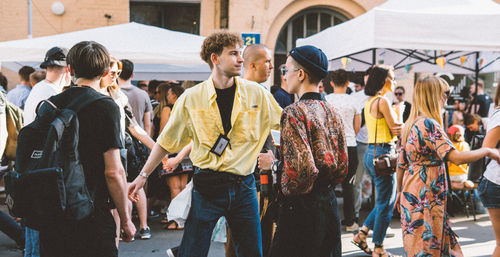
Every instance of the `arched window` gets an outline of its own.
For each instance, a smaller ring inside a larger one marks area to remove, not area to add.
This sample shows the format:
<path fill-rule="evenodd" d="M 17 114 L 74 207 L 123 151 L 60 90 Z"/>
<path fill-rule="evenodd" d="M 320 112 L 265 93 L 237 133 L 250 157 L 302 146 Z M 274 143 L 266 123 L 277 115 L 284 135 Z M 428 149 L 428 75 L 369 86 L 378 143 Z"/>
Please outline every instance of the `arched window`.
<path fill-rule="evenodd" d="M 306 9 L 298 13 L 288 20 L 281 30 L 275 45 L 274 54 L 275 71 L 274 78 L 275 84 L 280 84 L 280 78 L 278 66 L 286 62 L 286 56 L 289 51 L 295 47 L 297 38 L 304 38 L 312 35 L 332 26 L 337 25 L 349 19 L 348 18 L 336 11 L 326 8 L 321 8 L 316 7 L 312 8 Z"/>

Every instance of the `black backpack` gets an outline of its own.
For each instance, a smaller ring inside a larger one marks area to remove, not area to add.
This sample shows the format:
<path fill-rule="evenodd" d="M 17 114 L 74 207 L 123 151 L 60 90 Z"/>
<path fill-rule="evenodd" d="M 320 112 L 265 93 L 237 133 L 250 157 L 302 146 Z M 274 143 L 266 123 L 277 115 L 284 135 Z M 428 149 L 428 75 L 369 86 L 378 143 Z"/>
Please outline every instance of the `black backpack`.
<path fill-rule="evenodd" d="M 66 106 L 56 106 L 48 100 L 42 101 L 39 106 L 43 105 L 43 110 L 37 111 L 36 120 L 21 129 L 18 140 L 15 171 L 11 171 L 6 177 L 6 201 L 10 212 L 13 216 L 25 218 L 28 226 L 38 230 L 45 225 L 49 225 L 62 219 L 79 221 L 87 217 L 92 213 L 94 206 L 93 199 L 86 186 L 83 168 L 79 158 L 78 146 L 79 134 L 79 122 L 77 116 L 77 112 L 88 104 L 100 99 L 109 98 L 96 92 L 96 94 L 83 94 L 74 99 Z"/>

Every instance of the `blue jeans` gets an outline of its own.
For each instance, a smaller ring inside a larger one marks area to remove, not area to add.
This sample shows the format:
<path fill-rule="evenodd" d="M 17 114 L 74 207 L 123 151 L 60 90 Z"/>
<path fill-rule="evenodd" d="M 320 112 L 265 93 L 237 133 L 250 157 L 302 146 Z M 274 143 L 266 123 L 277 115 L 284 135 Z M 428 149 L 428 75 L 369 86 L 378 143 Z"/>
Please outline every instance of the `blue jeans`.
<path fill-rule="evenodd" d="M 25 236 L 26 240 L 25 247 L 25 253 L 24 257 L 40 257 L 39 233 L 39 231 L 26 227 Z"/>
<path fill-rule="evenodd" d="M 376 176 L 374 169 L 373 160 L 374 146 L 369 144 L 364 156 L 364 164 L 365 168 L 373 179 L 376 191 L 376 204 L 363 224 L 373 231 L 373 243 L 378 244 L 382 244 L 385 238 L 387 229 L 390 223 L 395 202 L 396 192 L 396 179 L 394 174 L 387 176 Z M 390 153 L 393 151 L 391 147 L 383 147 L 377 146 L 376 153 L 377 157 L 381 155 Z"/>
<path fill-rule="evenodd" d="M 231 231 L 232 240 L 238 257 L 262 257 L 262 251 L 261 228 L 260 224 L 257 195 L 254 175 L 250 175 L 241 177 L 229 187 L 222 197 L 208 198 L 203 195 L 194 188 L 192 193 L 191 208 L 185 224 L 183 237 L 178 253 L 180 257 L 206 257 L 208 253 L 212 233 L 216 223 L 221 216 L 225 216 Z M 204 172 L 196 168 L 195 173 Z"/>
<path fill-rule="evenodd" d="M 477 191 L 479 192 L 479 196 L 485 208 L 500 208 L 500 185 L 498 185 L 494 183 L 483 177 L 478 187 Z"/>
<path fill-rule="evenodd" d="M 16 221 L 7 214 L 1 211 L 0 212 L 0 231 L 4 233 L 8 236 L 13 240 L 14 240 L 19 247 L 23 248 L 25 243 L 24 230 Z"/>

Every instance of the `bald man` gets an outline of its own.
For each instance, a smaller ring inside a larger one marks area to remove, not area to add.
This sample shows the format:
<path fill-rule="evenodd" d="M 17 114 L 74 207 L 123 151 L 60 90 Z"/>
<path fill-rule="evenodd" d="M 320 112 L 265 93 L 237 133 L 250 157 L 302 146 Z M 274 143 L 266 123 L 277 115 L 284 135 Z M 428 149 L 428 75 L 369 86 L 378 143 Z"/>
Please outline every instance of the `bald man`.
<path fill-rule="evenodd" d="M 272 57 L 271 52 L 265 45 L 259 44 L 254 45 L 250 45 L 246 47 L 243 53 L 243 57 L 244 61 L 243 63 L 244 67 L 244 73 L 243 77 L 248 80 L 253 81 L 260 83 L 267 81 L 274 67 L 273 68 L 271 57 Z"/>
<path fill-rule="evenodd" d="M 266 87 L 260 83 L 267 81 L 274 67 L 273 68 L 271 57 L 271 52 L 265 45 L 260 44 L 256 45 L 250 45 L 246 47 L 243 53 L 244 63 L 243 61 L 244 69 L 244 73 L 243 77 L 244 79 L 256 82 L 260 84 L 264 87 Z M 271 212 L 266 212 L 265 215 L 261 215 L 261 226 L 262 240 L 263 256 L 267 256 L 270 249 L 273 233 L 273 217 Z M 226 249 L 226 257 L 236 257 L 235 249 L 232 243 L 232 235 L 228 227 L 227 234 L 227 241 L 225 245 Z M 271 137 L 268 137 L 264 146 L 262 152 L 267 152 L 267 150 L 271 150 L 275 151 L 275 147 L 273 145 Z M 254 174 L 256 177 L 256 186 L 260 188 L 259 170 L 257 166 Z M 264 204 L 264 202 L 268 204 L 268 200 L 264 201 L 264 197 L 261 197 L 260 192 L 258 193 L 259 204 Z M 260 207 L 259 209 L 269 209 L 269 205 L 264 208 Z"/>

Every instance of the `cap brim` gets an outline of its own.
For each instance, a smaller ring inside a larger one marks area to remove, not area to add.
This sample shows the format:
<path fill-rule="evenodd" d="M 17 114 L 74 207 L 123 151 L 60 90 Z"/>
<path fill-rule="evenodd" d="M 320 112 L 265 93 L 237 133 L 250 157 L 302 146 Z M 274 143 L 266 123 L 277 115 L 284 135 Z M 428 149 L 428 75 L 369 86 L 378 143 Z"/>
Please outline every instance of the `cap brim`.
<path fill-rule="evenodd" d="M 48 61 L 43 62 L 40 64 L 40 68 L 47 68 L 49 66 L 59 66 L 63 67 L 67 66 L 66 61 L 60 60 L 50 60 Z"/>

